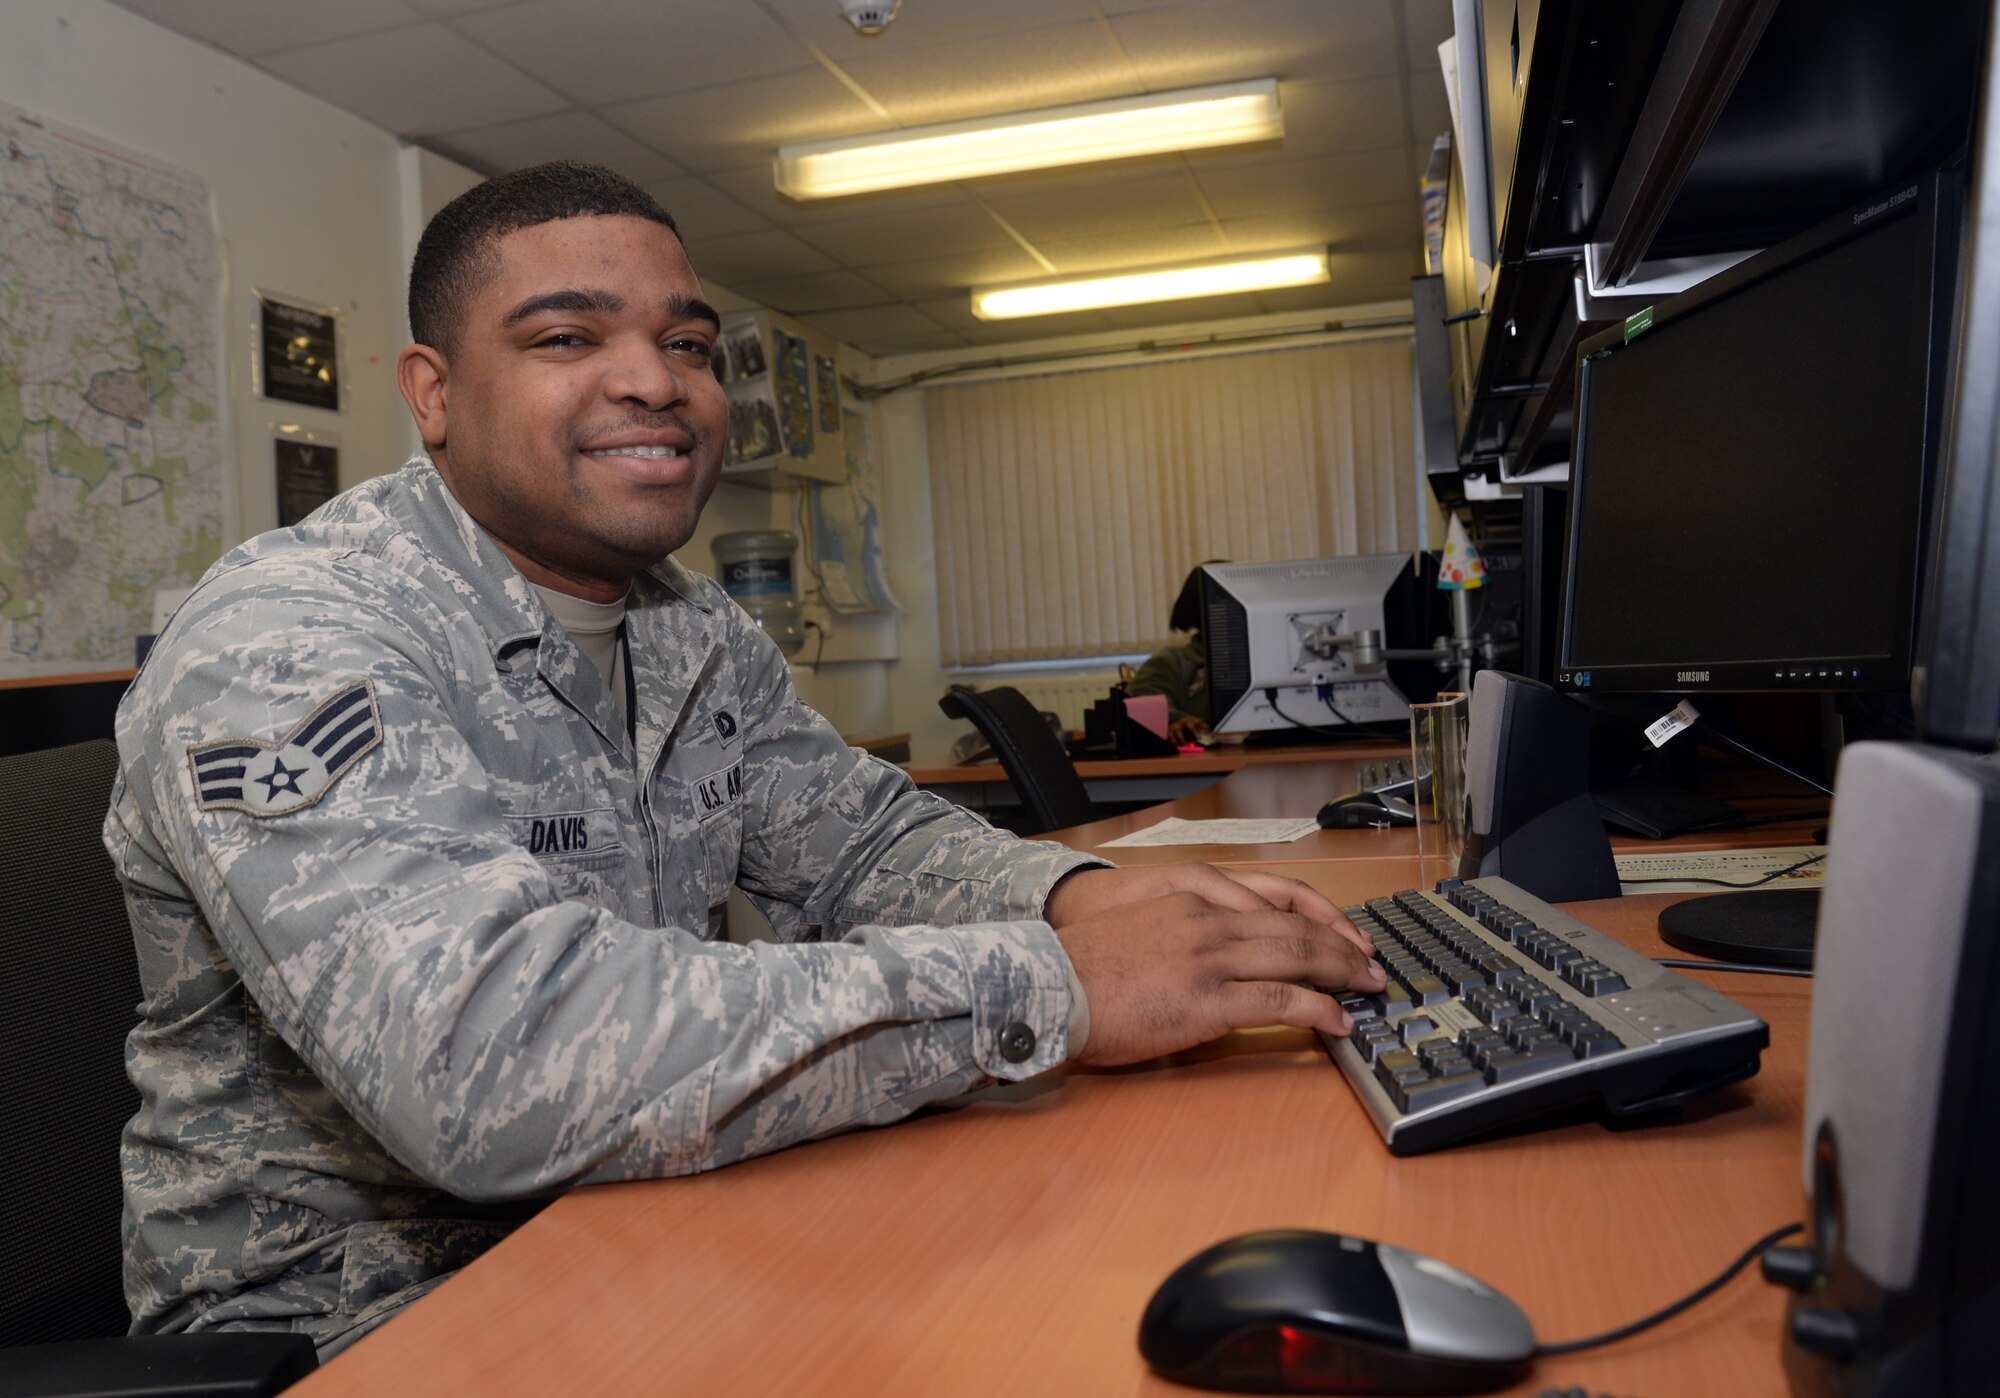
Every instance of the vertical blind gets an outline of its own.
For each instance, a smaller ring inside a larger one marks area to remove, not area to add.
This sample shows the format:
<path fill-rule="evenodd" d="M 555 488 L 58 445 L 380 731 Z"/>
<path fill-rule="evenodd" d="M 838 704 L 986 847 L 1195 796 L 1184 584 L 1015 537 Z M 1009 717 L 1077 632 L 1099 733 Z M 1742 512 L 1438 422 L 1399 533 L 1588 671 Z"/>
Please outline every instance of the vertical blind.
<path fill-rule="evenodd" d="M 939 595 L 941 659 L 956 666 L 1146 652 L 1165 638 L 1169 608 L 1189 568 L 1207 559 L 1252 562 L 1413 549 L 1417 540 L 1410 341 L 1399 337 L 927 389 L 926 399 Z"/>

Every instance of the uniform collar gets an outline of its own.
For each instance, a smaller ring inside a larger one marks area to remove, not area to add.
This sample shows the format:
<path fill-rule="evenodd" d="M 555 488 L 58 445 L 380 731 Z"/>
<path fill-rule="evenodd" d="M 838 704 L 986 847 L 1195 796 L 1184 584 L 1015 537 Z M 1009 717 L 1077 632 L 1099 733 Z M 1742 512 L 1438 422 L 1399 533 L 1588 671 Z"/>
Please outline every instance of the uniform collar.
<path fill-rule="evenodd" d="M 607 685 L 500 547 L 454 497 L 428 455 L 419 455 L 403 466 L 396 483 L 404 504 L 390 509 L 443 564 L 465 610 L 489 641 L 497 667 L 512 671 L 528 665 L 616 748 L 627 741 Z M 628 599 L 626 620 L 640 702 L 637 758 L 649 767 L 669 737 L 717 641 L 716 609 L 690 572 L 671 557 L 636 576 Z"/>

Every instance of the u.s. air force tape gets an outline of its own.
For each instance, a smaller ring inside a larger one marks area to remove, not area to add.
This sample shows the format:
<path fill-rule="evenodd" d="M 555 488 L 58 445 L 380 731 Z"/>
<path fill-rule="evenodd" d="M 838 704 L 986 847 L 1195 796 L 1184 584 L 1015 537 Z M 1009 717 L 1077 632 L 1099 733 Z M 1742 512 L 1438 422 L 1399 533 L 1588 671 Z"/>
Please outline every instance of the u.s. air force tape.
<path fill-rule="evenodd" d="M 235 809 L 257 817 L 281 816 L 315 805 L 345 772 L 382 740 L 382 725 L 371 681 L 360 680 L 341 688 L 274 743 L 252 738 L 222 738 L 187 750 L 195 784 L 197 806 L 203 810 Z"/>

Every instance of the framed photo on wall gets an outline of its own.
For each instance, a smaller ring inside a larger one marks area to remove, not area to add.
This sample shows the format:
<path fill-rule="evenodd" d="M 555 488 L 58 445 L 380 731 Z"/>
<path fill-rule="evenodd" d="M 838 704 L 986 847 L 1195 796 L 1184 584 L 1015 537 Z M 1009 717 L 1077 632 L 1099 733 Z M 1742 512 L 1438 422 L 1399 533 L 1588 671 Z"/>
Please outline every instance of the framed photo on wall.
<path fill-rule="evenodd" d="M 256 289 L 258 306 L 257 347 L 254 368 L 258 394 L 266 398 L 337 412 L 341 409 L 343 350 L 340 309 Z"/>

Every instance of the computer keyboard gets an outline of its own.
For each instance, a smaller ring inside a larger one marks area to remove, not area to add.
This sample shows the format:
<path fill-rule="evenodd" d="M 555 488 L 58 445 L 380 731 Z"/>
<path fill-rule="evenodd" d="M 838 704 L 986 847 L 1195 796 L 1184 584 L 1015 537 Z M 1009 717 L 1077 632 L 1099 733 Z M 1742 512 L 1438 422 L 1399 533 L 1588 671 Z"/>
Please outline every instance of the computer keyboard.
<path fill-rule="evenodd" d="M 1341 996 L 1356 1023 L 1351 1037 L 1321 1036 L 1394 1155 L 1416 1154 L 1504 1128 L 1550 1111 L 1594 1101 L 1619 1117 L 1674 1107 L 1755 1073 L 1770 1036 L 1766 1023 L 1725 996 L 1665 968 L 1498 877 L 1440 883 L 1438 892 L 1406 891 L 1343 910 L 1373 940 L 1390 981 L 1382 993 Z"/>
<path fill-rule="evenodd" d="M 1356 791 L 1413 799 L 1413 777 L 1410 758 L 1393 758 L 1380 763 L 1369 763 L 1359 769 Z"/>

